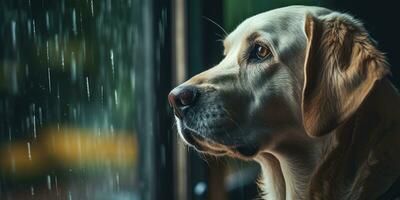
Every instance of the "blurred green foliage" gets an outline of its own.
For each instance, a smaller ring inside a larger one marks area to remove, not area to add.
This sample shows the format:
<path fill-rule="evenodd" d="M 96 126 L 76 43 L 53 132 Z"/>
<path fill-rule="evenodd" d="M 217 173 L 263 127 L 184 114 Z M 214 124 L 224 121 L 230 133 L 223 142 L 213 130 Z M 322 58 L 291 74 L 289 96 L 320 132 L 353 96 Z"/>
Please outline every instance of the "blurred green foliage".
<path fill-rule="evenodd" d="M 249 1 L 243 0 L 224 0 L 223 4 L 224 10 L 223 16 L 224 24 L 224 28 L 229 32 L 233 30 L 241 22 L 247 18 L 253 15 L 264 12 L 269 10 L 286 6 L 295 5 L 322 5 L 321 1 L 313 0 L 247 0 Z"/>

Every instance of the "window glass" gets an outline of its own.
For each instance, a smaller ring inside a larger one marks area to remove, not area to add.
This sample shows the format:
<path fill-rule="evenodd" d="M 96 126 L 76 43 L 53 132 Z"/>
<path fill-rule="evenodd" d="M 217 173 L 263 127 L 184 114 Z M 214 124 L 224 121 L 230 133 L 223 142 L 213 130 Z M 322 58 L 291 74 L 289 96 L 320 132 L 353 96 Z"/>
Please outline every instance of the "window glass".
<path fill-rule="evenodd" d="M 26 0 L 2 0 L 0 6 L 0 93 L 0 199 L 69 199 L 137 199 L 141 183 L 138 171 L 139 144 L 136 123 L 137 111 L 140 104 L 136 98 L 136 84 L 142 80 L 142 74 L 136 69 L 141 66 L 142 58 L 141 6 L 139 0 L 116 1 L 72 0 L 42 1 Z"/>

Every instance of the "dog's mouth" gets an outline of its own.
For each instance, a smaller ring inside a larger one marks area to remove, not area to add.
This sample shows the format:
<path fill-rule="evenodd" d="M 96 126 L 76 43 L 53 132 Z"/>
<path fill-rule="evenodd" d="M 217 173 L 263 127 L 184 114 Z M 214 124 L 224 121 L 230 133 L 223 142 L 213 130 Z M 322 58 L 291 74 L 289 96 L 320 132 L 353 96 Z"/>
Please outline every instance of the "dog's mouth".
<path fill-rule="evenodd" d="M 194 147 L 198 151 L 204 153 L 210 154 L 215 156 L 219 156 L 228 155 L 234 157 L 238 157 L 244 159 L 250 159 L 254 157 L 258 154 L 259 150 L 259 146 L 252 144 L 238 144 L 240 143 L 229 141 L 231 142 L 225 141 L 227 142 L 216 141 L 216 139 L 211 139 L 210 137 L 206 137 L 196 131 L 183 125 L 180 129 L 181 137 L 183 137 L 184 141 L 188 143 L 188 145 Z"/>
<path fill-rule="evenodd" d="M 203 137 L 199 135 L 199 134 L 188 128 L 183 128 L 183 130 L 181 130 L 182 134 L 183 135 L 181 135 L 184 139 L 189 145 L 194 147 L 197 150 L 204 153 L 207 153 L 219 156 L 225 155 L 228 153 L 228 149 L 224 146 L 220 144 L 214 142 L 209 139 Z"/>

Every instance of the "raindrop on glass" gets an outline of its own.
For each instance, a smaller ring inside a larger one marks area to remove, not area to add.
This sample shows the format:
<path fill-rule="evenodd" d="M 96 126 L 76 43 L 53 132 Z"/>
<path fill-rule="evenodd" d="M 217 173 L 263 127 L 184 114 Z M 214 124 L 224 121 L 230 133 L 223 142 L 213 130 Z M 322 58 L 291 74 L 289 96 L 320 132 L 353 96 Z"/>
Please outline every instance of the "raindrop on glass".
<path fill-rule="evenodd" d="M 72 29 L 75 35 L 77 35 L 77 31 L 76 16 L 76 11 L 74 8 L 72 11 Z"/>
<path fill-rule="evenodd" d="M 33 135 L 36 140 L 37 135 L 36 122 L 36 115 L 34 114 L 32 118 L 33 130 Z"/>
<path fill-rule="evenodd" d="M 72 200 L 72 195 L 71 191 L 68 191 L 68 200 Z"/>
<path fill-rule="evenodd" d="M 61 63 L 63 71 L 65 67 L 64 53 L 63 49 L 62 51 L 61 49 Z"/>
<path fill-rule="evenodd" d="M 29 160 L 32 160 L 31 153 L 31 146 L 30 142 L 27 142 L 28 156 Z"/>
<path fill-rule="evenodd" d="M 101 105 L 104 105 L 104 88 L 102 84 L 100 89 L 101 95 Z"/>
<path fill-rule="evenodd" d="M 89 79 L 90 78 L 86 77 L 86 87 L 87 93 L 88 101 L 90 101 L 90 90 L 89 83 Z"/>
<path fill-rule="evenodd" d="M 16 48 L 16 23 L 17 22 L 13 21 L 11 23 L 11 29 L 12 43 L 14 48 Z"/>
<path fill-rule="evenodd" d="M 117 174 L 115 175 L 116 181 L 117 189 L 119 189 L 119 184 L 120 180 L 119 173 L 115 173 Z"/>
<path fill-rule="evenodd" d="M 38 108 L 39 116 L 39 124 L 42 128 L 43 123 L 43 119 L 42 108 L 40 107 Z"/>
<path fill-rule="evenodd" d="M 48 31 L 50 28 L 50 23 L 49 14 L 50 13 L 46 12 L 46 27 Z"/>
<path fill-rule="evenodd" d="M 49 93 L 53 92 L 52 91 L 51 78 L 51 74 L 50 69 L 49 67 L 47 71 L 48 79 L 48 83 Z"/>
<path fill-rule="evenodd" d="M 32 31 L 32 27 L 31 22 L 29 19 L 27 22 L 27 29 L 29 37 L 31 37 Z"/>
<path fill-rule="evenodd" d="M 90 7 L 91 5 L 91 14 L 93 18 L 94 15 L 94 4 L 93 0 L 91 0 Z"/>
<path fill-rule="evenodd" d="M 50 61 L 50 56 L 49 43 L 47 39 L 46 44 L 46 56 L 47 62 L 49 65 Z"/>
<path fill-rule="evenodd" d="M 60 100 L 60 88 L 58 84 L 57 87 L 57 99 Z"/>
<path fill-rule="evenodd" d="M 117 108 L 119 103 L 118 99 L 118 95 L 117 90 L 114 90 L 115 106 L 116 104 Z"/>
<path fill-rule="evenodd" d="M 36 30 L 35 21 L 33 18 L 32 22 L 33 30 L 33 37 L 36 38 Z"/>
<path fill-rule="evenodd" d="M 56 175 L 54 179 L 55 181 L 55 186 L 57 197 L 59 195 L 58 186 L 58 180 Z"/>
<path fill-rule="evenodd" d="M 58 36 L 59 35 L 55 34 L 54 39 L 55 47 L 55 51 L 58 52 L 59 50 Z"/>
<path fill-rule="evenodd" d="M 29 76 L 29 66 L 30 65 L 26 64 L 25 69 L 25 75 L 27 79 Z"/>
<path fill-rule="evenodd" d="M 114 133 L 114 127 L 111 123 L 110 128 L 110 132 L 113 133 Z"/>
<path fill-rule="evenodd" d="M 77 66 L 76 65 L 76 61 L 74 52 L 72 52 L 71 55 L 71 78 L 72 82 L 75 82 L 76 80 L 76 78 L 77 74 L 76 76 L 77 71 L 76 70 Z"/>
<path fill-rule="evenodd" d="M 131 70 L 130 77 L 131 84 L 131 88 L 135 88 L 135 74 L 134 70 Z"/>
<path fill-rule="evenodd" d="M 48 190 L 51 190 L 52 189 L 51 182 L 51 176 L 49 175 L 47 175 L 47 186 Z"/>
<path fill-rule="evenodd" d="M 110 58 L 111 64 L 112 72 L 113 78 L 115 73 L 114 64 L 114 54 L 112 48 L 110 51 Z"/>
<path fill-rule="evenodd" d="M 111 0 L 108 0 L 107 3 L 107 11 L 110 12 L 111 12 L 112 8 Z"/>

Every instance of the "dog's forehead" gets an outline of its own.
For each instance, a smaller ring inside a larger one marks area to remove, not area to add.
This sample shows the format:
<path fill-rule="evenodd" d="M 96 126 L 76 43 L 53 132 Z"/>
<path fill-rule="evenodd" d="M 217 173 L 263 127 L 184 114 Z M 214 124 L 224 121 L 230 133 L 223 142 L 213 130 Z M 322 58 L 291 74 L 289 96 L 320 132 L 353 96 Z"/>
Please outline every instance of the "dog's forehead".
<path fill-rule="evenodd" d="M 244 21 L 232 32 L 228 35 L 224 41 L 224 46 L 228 49 L 238 43 L 237 41 L 242 41 L 250 36 L 256 32 L 262 32 L 266 33 L 271 37 L 277 37 L 284 38 L 285 34 L 293 35 L 293 33 L 297 33 L 303 31 L 305 17 L 307 13 L 313 13 L 314 15 L 318 15 L 322 13 L 332 12 L 327 9 L 319 7 L 305 6 L 290 6 L 287 7 L 276 9 L 259 14 L 249 18 Z"/>

